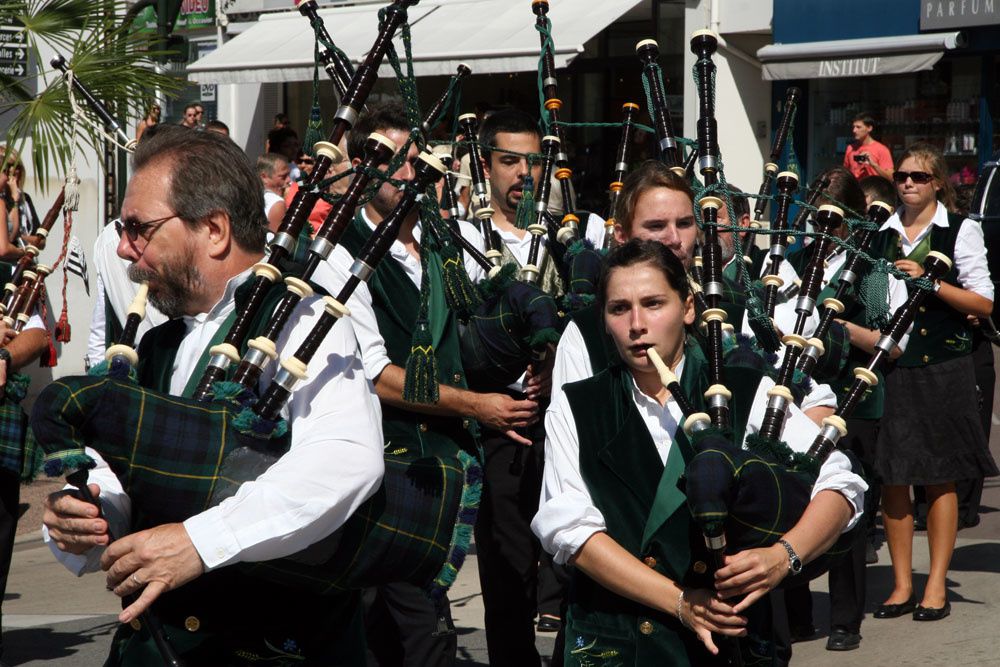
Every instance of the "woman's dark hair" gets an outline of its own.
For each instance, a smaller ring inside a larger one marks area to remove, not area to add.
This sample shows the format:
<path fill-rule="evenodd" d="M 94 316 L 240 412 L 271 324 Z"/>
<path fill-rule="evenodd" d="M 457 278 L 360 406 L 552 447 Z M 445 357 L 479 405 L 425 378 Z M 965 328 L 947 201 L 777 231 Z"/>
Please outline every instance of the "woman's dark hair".
<path fill-rule="evenodd" d="M 607 290 L 611 274 L 614 269 L 632 266 L 637 264 L 648 263 L 662 272 L 668 283 L 678 294 L 683 302 L 690 295 L 690 287 L 685 269 L 680 259 L 666 246 L 659 242 L 650 240 L 633 239 L 611 250 L 605 259 L 601 276 L 599 280 L 597 294 L 598 308 L 603 311 L 607 301 Z"/>

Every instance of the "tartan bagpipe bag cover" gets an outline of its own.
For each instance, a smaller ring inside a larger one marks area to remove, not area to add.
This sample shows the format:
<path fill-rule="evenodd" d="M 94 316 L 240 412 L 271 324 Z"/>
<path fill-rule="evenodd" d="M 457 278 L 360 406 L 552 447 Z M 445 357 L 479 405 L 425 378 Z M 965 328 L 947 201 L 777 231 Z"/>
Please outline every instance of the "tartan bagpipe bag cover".
<path fill-rule="evenodd" d="M 290 440 L 284 421 L 264 422 L 250 410 L 256 394 L 232 383 L 216 383 L 214 400 L 204 403 L 143 388 L 130 379 L 94 374 L 56 380 L 43 390 L 31 414 L 31 428 L 38 445 L 45 454 L 46 473 L 55 476 L 94 462 L 84 454 L 84 446 L 98 451 L 121 481 L 132 502 L 132 530 L 184 520 L 234 494 L 242 482 L 255 478 L 288 449 Z M 427 588 L 432 595 L 447 590 L 464 558 L 478 501 L 481 471 L 475 458 L 458 451 L 454 457 L 409 455 L 387 456 L 383 484 L 340 529 L 303 552 L 287 559 L 241 565 L 264 577 L 326 593 L 404 580 Z"/>

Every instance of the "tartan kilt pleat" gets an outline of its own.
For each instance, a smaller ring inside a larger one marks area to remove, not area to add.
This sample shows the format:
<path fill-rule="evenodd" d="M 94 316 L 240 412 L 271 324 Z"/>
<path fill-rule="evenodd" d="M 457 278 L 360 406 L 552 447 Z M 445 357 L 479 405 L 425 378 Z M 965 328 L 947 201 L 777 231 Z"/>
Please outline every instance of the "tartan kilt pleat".
<path fill-rule="evenodd" d="M 130 382 L 106 377 L 64 377 L 48 385 L 37 400 L 30 420 L 34 435 L 50 462 L 79 456 L 85 447 L 92 447 L 104 457 L 132 499 L 133 531 L 187 519 L 232 494 L 239 484 L 255 477 L 289 448 L 289 435 L 264 440 L 240 430 L 242 406 L 234 402 L 202 403 L 153 391 Z M 328 593 L 404 580 L 427 587 L 432 592 L 446 590 L 466 553 L 478 502 L 479 461 L 459 451 L 452 457 L 403 453 L 386 456 L 386 471 L 381 488 L 329 537 L 289 559 L 242 565 L 255 574 L 315 592 Z M 239 479 L 230 473 L 239 467 L 248 472 Z M 231 461 L 243 459 L 244 465 L 233 465 Z"/>

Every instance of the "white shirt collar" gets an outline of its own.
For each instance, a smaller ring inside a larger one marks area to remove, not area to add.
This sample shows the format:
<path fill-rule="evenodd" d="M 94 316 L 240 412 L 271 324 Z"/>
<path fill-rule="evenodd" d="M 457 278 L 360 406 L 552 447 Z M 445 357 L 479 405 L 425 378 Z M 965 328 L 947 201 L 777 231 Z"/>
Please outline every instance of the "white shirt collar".
<path fill-rule="evenodd" d="M 253 272 L 252 266 L 228 280 L 223 295 L 208 312 L 182 316 L 188 331 L 194 327 L 210 320 L 217 320 L 226 317 L 235 307 L 234 295 L 236 290 Z"/>
<path fill-rule="evenodd" d="M 901 221 L 905 206 L 900 206 L 892 216 L 881 226 L 880 231 L 885 231 L 891 229 L 904 236 L 905 232 Z M 931 224 L 944 228 L 949 228 L 948 212 L 945 206 L 938 200 L 935 212 L 931 220 Z"/>

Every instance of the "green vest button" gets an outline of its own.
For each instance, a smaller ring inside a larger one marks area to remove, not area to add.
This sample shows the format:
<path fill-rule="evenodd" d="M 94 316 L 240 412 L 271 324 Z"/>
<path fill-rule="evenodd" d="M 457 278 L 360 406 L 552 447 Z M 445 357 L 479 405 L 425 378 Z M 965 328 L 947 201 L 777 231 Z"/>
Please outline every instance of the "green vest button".
<path fill-rule="evenodd" d="M 921 328 L 919 331 L 919 332 L 921 336 L 925 336 L 928 334 L 928 330 L 925 328 Z"/>
<path fill-rule="evenodd" d="M 418 427 L 420 431 L 420 432 L 424 432 L 424 433 L 428 431 L 428 425 L 425 423 L 420 423 Z"/>
<path fill-rule="evenodd" d="M 643 563 L 650 568 L 655 568 L 657 564 L 656 557 L 648 556 L 643 559 Z"/>
<path fill-rule="evenodd" d="M 925 363 L 929 363 L 930 359 L 931 358 L 927 355 L 923 355 L 922 360 Z"/>
<path fill-rule="evenodd" d="M 190 616 L 185 619 L 184 624 L 185 629 L 190 632 L 197 632 L 200 628 L 200 620 L 194 616 Z"/>
<path fill-rule="evenodd" d="M 470 419 L 466 418 L 462 420 L 462 427 L 467 430 L 471 427 L 471 423 Z"/>
<path fill-rule="evenodd" d="M 692 566 L 693 571 L 697 574 L 704 574 L 707 570 L 707 564 L 703 561 L 698 560 Z"/>
<path fill-rule="evenodd" d="M 926 312 L 926 307 L 922 306 L 921 305 L 918 309 L 920 313 L 922 313 Z"/>
<path fill-rule="evenodd" d="M 647 636 L 652 634 L 654 630 L 653 624 L 648 621 L 644 621 L 639 624 L 639 629 L 642 634 Z"/>
<path fill-rule="evenodd" d="M 130 623 L 131 628 L 135 631 L 137 632 L 141 631 L 142 626 L 141 622 L 137 619 L 133 619 Z"/>
<path fill-rule="evenodd" d="M 454 383 L 458 384 L 462 381 L 462 377 L 461 373 L 456 373 L 453 375 L 453 379 Z"/>

